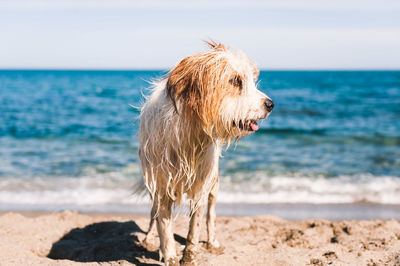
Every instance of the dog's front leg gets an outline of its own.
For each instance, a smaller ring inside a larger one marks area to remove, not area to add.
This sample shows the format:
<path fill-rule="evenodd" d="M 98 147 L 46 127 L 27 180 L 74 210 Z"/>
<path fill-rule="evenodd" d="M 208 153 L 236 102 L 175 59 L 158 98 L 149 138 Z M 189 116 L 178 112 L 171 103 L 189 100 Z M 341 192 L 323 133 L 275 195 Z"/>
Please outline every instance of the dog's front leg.
<path fill-rule="evenodd" d="M 205 203 L 202 203 L 191 215 L 189 230 L 187 238 L 186 245 L 183 255 L 182 264 L 185 265 L 195 265 L 195 259 L 197 251 L 198 251 L 199 245 L 198 245 L 201 228 L 200 223 L 201 225 L 201 219 L 203 215 L 205 207 Z"/>
<path fill-rule="evenodd" d="M 160 202 L 160 206 L 158 210 L 159 212 L 157 216 L 157 228 L 160 240 L 160 246 L 162 253 L 164 257 L 165 265 L 169 266 L 175 265 L 179 265 L 179 260 L 176 255 L 175 240 L 174 242 L 172 227 L 173 226 L 172 219 L 172 200 L 168 199 Z"/>
<path fill-rule="evenodd" d="M 213 251 L 221 248 L 219 243 L 216 238 L 216 213 L 215 209 L 216 203 L 216 199 L 218 191 L 219 186 L 218 179 L 217 180 L 209 194 L 208 201 L 207 222 L 207 234 L 208 236 L 207 249 Z"/>

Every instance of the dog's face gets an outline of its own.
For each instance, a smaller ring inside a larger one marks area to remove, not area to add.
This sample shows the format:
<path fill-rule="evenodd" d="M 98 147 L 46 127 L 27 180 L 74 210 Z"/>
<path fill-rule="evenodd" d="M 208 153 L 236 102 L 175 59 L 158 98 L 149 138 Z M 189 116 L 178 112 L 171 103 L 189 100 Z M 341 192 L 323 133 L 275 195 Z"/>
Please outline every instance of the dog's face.
<path fill-rule="evenodd" d="M 228 139 L 237 138 L 250 134 L 258 130 L 258 125 L 257 121 L 266 118 L 272 110 L 274 105 L 270 98 L 256 88 L 259 71 L 253 63 L 249 60 L 245 54 L 239 51 L 230 51 L 222 45 L 211 43 L 211 50 L 186 57 L 169 73 L 167 85 L 167 92 L 179 114 L 185 115 L 191 119 L 199 119 L 205 132 L 213 137 Z"/>

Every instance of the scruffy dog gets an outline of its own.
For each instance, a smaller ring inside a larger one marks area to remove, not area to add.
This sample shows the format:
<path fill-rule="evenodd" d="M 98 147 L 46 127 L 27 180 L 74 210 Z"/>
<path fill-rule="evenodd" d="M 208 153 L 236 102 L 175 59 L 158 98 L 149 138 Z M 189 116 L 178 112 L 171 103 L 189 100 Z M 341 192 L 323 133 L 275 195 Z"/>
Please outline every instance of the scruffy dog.
<path fill-rule="evenodd" d="M 235 141 L 258 130 L 257 120 L 266 118 L 275 106 L 270 98 L 256 88 L 259 71 L 243 52 L 230 50 L 221 44 L 210 42 L 210 50 L 184 57 L 166 77 L 154 85 L 154 90 L 142 108 L 139 134 L 140 144 L 139 156 L 141 161 L 144 178 L 144 184 L 149 192 L 153 203 L 149 231 L 144 242 L 150 242 L 156 236 L 152 229 L 156 219 L 161 251 L 166 265 L 179 264 L 172 229 L 172 206 L 181 204 L 184 193 L 190 201 L 191 216 L 189 230 L 182 261 L 183 265 L 194 263 L 195 255 L 197 251 L 200 231 L 200 221 L 208 200 L 207 228 L 208 236 L 207 248 L 218 248 L 220 245 L 215 237 L 215 206 L 218 187 L 218 162 L 223 144 L 228 146 Z"/>

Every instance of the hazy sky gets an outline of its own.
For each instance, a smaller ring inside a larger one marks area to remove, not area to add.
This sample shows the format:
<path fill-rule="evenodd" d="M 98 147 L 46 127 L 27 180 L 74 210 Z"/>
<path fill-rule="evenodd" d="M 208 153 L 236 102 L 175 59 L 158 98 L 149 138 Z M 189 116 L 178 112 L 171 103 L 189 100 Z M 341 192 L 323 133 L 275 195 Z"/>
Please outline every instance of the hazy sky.
<path fill-rule="evenodd" d="M 400 69 L 400 0 L 327 0 L 300 0 L 250 1 L 243 0 L 170 1 L 136 1 L 120 0 L 110 1 L 71 0 L 51 1 L 35 0 L 26 1 L 16 0 L 0 1 L 0 68 L 76 68 L 135 69 L 170 68 L 183 56 L 205 49 L 202 40 L 210 38 L 223 42 L 233 48 L 244 50 L 262 69 Z"/>

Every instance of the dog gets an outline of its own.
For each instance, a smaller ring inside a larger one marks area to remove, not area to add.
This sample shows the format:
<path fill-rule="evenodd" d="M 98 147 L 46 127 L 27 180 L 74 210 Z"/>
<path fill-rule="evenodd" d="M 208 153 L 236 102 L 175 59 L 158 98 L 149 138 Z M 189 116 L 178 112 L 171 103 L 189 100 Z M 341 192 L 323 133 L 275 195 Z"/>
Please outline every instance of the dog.
<path fill-rule="evenodd" d="M 275 105 L 269 97 L 256 88 L 259 71 L 243 52 L 229 49 L 221 43 L 207 42 L 209 50 L 185 57 L 169 72 L 165 78 L 154 83 L 153 91 L 141 108 L 139 136 L 140 143 L 139 154 L 143 175 L 143 182 L 149 193 L 152 201 L 152 209 L 149 230 L 143 242 L 150 243 L 156 237 L 153 228 L 156 220 L 161 252 L 166 265 L 179 265 L 172 229 L 172 207 L 181 205 L 184 194 L 190 202 L 190 222 L 186 245 L 183 253 L 182 264 L 194 264 L 198 247 L 200 228 L 200 221 L 208 200 L 207 225 L 208 241 L 207 248 L 219 248 L 220 245 L 215 236 L 215 207 L 218 188 L 218 164 L 222 148 L 258 130 L 258 121 L 267 118 Z"/>

